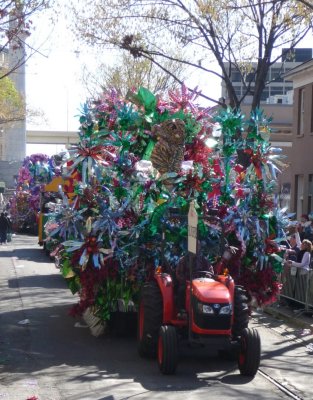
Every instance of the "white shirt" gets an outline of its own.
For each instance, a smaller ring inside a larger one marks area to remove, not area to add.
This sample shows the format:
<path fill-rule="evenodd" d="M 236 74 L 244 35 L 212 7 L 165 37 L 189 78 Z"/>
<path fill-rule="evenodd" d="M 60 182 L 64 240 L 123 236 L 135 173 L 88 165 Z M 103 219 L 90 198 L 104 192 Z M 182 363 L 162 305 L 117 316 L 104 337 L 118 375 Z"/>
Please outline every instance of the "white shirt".
<path fill-rule="evenodd" d="M 301 262 L 298 262 L 292 261 L 292 266 L 294 266 L 302 269 L 302 271 L 300 272 L 306 273 L 306 271 L 309 271 L 310 267 L 311 256 L 310 252 L 306 251 L 303 255 Z M 301 245 L 301 241 L 300 236 L 298 232 L 295 233 L 295 237 L 297 244 L 297 246 L 300 247 Z"/>

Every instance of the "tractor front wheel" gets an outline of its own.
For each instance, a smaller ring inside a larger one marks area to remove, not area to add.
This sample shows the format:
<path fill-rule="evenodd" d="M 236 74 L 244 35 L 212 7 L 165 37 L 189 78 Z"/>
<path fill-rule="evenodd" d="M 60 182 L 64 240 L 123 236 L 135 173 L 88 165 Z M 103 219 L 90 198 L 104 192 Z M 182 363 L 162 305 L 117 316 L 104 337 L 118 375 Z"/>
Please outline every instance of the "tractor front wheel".
<path fill-rule="evenodd" d="M 256 329 L 245 328 L 242 332 L 240 340 L 240 349 L 238 361 L 238 367 L 240 371 L 241 375 L 248 376 L 255 376 L 259 367 L 261 354 L 261 344 L 259 335 Z"/>
<path fill-rule="evenodd" d="M 158 343 L 158 362 L 159 368 L 162 373 L 167 375 L 174 374 L 177 366 L 178 352 L 177 337 L 176 330 L 173 326 L 165 325 L 160 328 Z"/>
<path fill-rule="evenodd" d="M 243 287 L 239 286 L 235 286 L 234 299 L 234 320 L 232 329 L 232 333 L 234 337 L 242 336 L 241 335 L 244 329 L 248 327 L 249 320 L 249 316 L 248 299 L 245 291 Z"/>

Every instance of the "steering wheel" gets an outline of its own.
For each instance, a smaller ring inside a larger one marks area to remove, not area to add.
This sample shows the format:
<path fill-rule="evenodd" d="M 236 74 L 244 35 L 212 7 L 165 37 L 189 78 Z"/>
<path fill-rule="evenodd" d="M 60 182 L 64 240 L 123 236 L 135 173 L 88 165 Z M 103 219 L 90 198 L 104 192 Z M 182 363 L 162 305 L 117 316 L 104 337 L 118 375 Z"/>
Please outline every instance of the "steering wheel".
<path fill-rule="evenodd" d="M 214 273 L 207 271 L 197 271 L 194 273 L 195 277 L 213 278 L 214 274 Z"/>

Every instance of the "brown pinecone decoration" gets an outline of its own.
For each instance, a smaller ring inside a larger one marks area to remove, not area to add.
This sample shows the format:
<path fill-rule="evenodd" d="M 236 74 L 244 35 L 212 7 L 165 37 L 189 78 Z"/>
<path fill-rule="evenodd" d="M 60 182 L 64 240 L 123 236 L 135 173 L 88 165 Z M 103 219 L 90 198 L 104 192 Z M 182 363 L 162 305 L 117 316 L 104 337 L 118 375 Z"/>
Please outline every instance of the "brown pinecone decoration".
<path fill-rule="evenodd" d="M 184 156 L 185 130 L 185 125 L 183 121 L 178 119 L 164 121 L 163 123 L 154 126 L 152 132 L 156 134 L 158 140 L 151 154 L 151 160 L 153 167 L 157 169 L 161 175 L 170 172 L 179 172 L 181 168 L 181 164 L 183 160 Z"/>

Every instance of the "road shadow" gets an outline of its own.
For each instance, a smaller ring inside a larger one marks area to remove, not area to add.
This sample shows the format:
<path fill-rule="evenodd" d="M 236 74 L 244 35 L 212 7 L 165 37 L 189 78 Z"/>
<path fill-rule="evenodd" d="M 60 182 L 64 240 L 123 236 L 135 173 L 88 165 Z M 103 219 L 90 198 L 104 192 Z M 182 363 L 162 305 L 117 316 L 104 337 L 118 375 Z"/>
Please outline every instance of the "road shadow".
<path fill-rule="evenodd" d="M 113 379 L 138 381 L 147 391 L 190 391 L 205 387 L 209 388 L 217 382 L 228 384 L 245 385 L 248 380 L 239 375 L 236 363 L 220 359 L 212 349 L 181 347 L 178 368 L 176 376 L 164 376 L 159 372 L 156 360 L 140 358 L 137 352 L 136 339 L 134 333 L 116 337 L 108 333 L 100 337 L 93 337 L 82 320 L 75 320 L 68 315 L 70 305 L 41 307 L 0 314 L 0 347 L 2 359 L 3 384 L 14 384 L 14 374 L 28 375 L 42 371 L 51 370 L 55 375 L 62 374 L 65 366 L 70 369 L 79 369 L 80 373 L 67 379 L 83 383 L 96 380 L 108 380 Z M 231 374 L 232 379 L 225 381 L 225 374 Z M 27 320 L 30 324 L 20 324 Z"/>
<path fill-rule="evenodd" d="M 29 248 L 24 248 L 14 249 L 14 247 L 6 246 L 3 251 L 1 245 L 0 247 L 0 257 L 6 257 L 8 258 L 15 257 L 17 258 L 19 262 L 28 261 L 34 262 L 37 263 L 53 263 L 53 259 L 52 261 L 45 253 L 42 249 L 38 248 L 39 249 L 33 248 L 35 249 Z"/>
<path fill-rule="evenodd" d="M 31 261 L 37 263 L 52 263 L 51 259 L 49 258 L 41 248 L 33 248 L 35 249 L 29 248 L 25 248 L 21 249 L 17 249 L 13 250 L 13 256 L 18 258 L 20 261 L 24 260 Z"/>
<path fill-rule="evenodd" d="M 44 275 L 39 275 L 27 276 L 10 279 L 8 280 L 8 284 L 9 288 L 14 288 L 18 287 L 23 288 L 35 288 L 58 289 L 68 289 L 66 281 L 62 276 L 59 271 L 55 270 L 58 271 L 54 274 Z"/>

